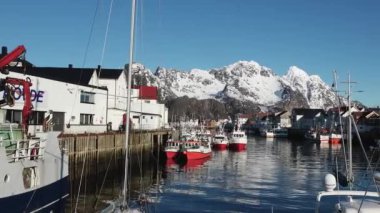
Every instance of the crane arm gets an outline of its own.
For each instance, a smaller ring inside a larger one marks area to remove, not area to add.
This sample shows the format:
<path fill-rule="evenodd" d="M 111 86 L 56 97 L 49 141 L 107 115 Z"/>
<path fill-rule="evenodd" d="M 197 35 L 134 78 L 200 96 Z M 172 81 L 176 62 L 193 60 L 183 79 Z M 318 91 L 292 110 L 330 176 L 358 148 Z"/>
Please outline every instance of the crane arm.
<path fill-rule="evenodd" d="M 8 54 L 0 58 L 0 70 L 4 70 L 9 64 L 10 63 L 24 54 L 26 51 L 25 47 L 22 45 L 20 45 L 17 47 Z"/>
<path fill-rule="evenodd" d="M 31 101 L 31 97 L 30 86 L 31 88 L 32 84 L 29 78 L 25 79 L 27 80 L 21 79 L 8 77 L 4 79 L 6 84 L 9 84 L 13 86 L 15 85 L 19 85 L 23 87 L 24 104 L 22 112 L 22 125 L 25 131 L 27 132 L 28 126 L 28 121 L 33 108 L 33 106 Z"/>
<path fill-rule="evenodd" d="M 32 85 L 30 78 L 28 78 L 25 80 L 16 78 L 6 77 L 5 79 L 1 78 L 0 81 L 0 91 L 5 91 L 7 96 L 6 100 L 0 100 L 0 107 L 3 105 L 8 105 L 13 106 L 14 102 L 14 91 L 13 89 L 16 84 L 23 87 L 24 104 L 22 112 L 22 126 L 26 135 L 28 131 L 28 121 L 32 111 L 33 107 L 31 100 L 31 93 L 30 88 Z M 25 47 L 22 45 L 20 45 L 17 47 L 8 54 L 0 58 L 0 71 L 6 74 L 8 73 L 6 69 L 11 62 L 21 57 L 26 51 Z"/>

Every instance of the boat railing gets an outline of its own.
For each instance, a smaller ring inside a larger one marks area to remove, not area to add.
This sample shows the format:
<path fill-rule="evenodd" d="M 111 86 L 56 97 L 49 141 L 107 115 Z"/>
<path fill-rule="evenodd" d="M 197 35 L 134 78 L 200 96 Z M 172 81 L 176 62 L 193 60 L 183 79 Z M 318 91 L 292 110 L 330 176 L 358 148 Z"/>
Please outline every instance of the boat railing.
<path fill-rule="evenodd" d="M 7 155 L 8 159 L 9 158 L 10 162 L 16 162 L 22 160 L 36 160 L 41 159 L 44 157 L 45 147 L 46 142 L 45 141 L 41 141 L 38 139 L 31 139 L 27 140 L 8 141 L 8 145 L 5 147 Z"/>
<path fill-rule="evenodd" d="M 341 190 L 339 191 L 325 191 L 319 192 L 317 197 L 316 201 L 319 202 L 321 201 L 322 197 L 329 196 L 359 196 L 372 197 L 379 198 L 380 196 L 378 192 L 364 191 L 359 191 L 345 190 Z"/>

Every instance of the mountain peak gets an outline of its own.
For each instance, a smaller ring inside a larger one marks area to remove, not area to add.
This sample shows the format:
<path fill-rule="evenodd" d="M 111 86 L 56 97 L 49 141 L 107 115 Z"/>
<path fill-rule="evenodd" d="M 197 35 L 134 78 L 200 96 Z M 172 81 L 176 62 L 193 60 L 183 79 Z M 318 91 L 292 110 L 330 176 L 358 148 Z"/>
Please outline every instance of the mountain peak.
<path fill-rule="evenodd" d="M 311 108 L 325 108 L 329 106 L 334 99 L 334 94 L 331 93 L 331 89 L 316 75 L 308 75 L 306 71 L 296 66 L 291 66 L 286 75 L 281 77 L 275 74 L 271 69 L 261 65 L 254 61 L 238 61 L 234 63 L 220 68 L 215 68 L 210 70 L 192 69 L 188 72 L 179 71 L 175 69 L 158 68 L 152 77 L 160 88 L 161 96 L 164 100 L 172 100 L 172 99 L 186 96 L 190 98 L 195 98 L 199 100 L 212 99 L 225 103 L 231 100 L 236 100 L 245 103 L 250 103 L 262 106 L 272 106 L 279 105 L 288 107 L 292 104 L 296 106 L 308 106 Z"/>
<path fill-rule="evenodd" d="M 309 78 L 309 74 L 308 76 L 307 72 L 300 68 L 296 66 L 291 66 L 291 68 L 290 66 L 286 75 L 284 77 L 290 81 L 292 81 L 296 78 L 300 78 L 306 80 L 310 79 Z"/>

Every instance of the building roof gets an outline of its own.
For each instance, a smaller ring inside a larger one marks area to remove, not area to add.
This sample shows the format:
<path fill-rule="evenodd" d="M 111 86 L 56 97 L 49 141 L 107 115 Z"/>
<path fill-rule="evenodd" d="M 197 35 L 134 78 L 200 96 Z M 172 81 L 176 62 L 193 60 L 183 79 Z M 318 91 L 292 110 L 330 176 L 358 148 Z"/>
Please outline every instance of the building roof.
<path fill-rule="evenodd" d="M 21 68 L 13 69 L 11 71 L 18 73 L 29 75 L 33 76 L 40 77 L 47 79 L 59 81 L 68 83 L 82 85 L 86 86 L 88 85 L 94 71 L 94 69 L 89 69 L 70 68 L 65 68 L 45 67 L 27 67 L 25 71 Z"/>
<path fill-rule="evenodd" d="M 88 86 L 95 69 L 99 78 L 108 79 L 118 79 L 123 71 L 122 69 L 100 69 L 100 66 L 97 66 L 97 68 L 74 68 L 71 64 L 67 67 L 36 67 L 31 63 L 26 60 L 22 59 L 17 59 L 17 62 L 21 62 L 23 66 L 11 67 L 9 71 L 14 72 L 53 80 L 74 84 Z M 7 47 L 3 46 L 0 53 L 0 58 L 1 58 L 9 53 Z"/>
<path fill-rule="evenodd" d="M 123 72 L 123 70 L 121 69 L 99 69 L 99 66 L 97 70 L 96 68 L 96 72 L 99 77 L 99 78 L 104 79 L 118 79 Z"/>
<path fill-rule="evenodd" d="M 245 119 L 243 118 L 247 118 L 247 119 L 252 117 L 252 114 L 239 114 L 238 118 Z"/>
<path fill-rule="evenodd" d="M 342 106 L 340 107 L 335 107 L 328 109 L 328 112 L 344 112 L 348 110 L 348 106 Z"/>
<path fill-rule="evenodd" d="M 288 111 L 284 110 L 285 111 L 276 112 L 275 115 L 277 118 L 279 116 L 280 117 L 284 115 L 289 114 Z"/>
<path fill-rule="evenodd" d="M 373 111 L 379 114 L 380 114 L 380 107 L 376 107 L 374 108 L 368 108 L 367 111 Z"/>
<path fill-rule="evenodd" d="M 319 113 L 321 113 L 321 115 L 326 116 L 326 114 L 325 110 L 321 109 L 315 109 L 299 108 L 294 108 L 292 111 L 292 115 L 303 115 L 305 119 L 306 118 L 313 118 Z"/>
<path fill-rule="evenodd" d="M 70 65 L 71 66 L 65 68 L 47 67 L 26 67 L 26 69 L 20 68 L 18 67 L 11 70 L 13 72 L 34 76 L 58 81 L 63 82 L 79 85 L 88 86 L 92 76 L 95 70 L 94 68 L 74 68 Z M 119 69 L 102 69 L 100 73 L 101 77 L 109 79 L 117 79 L 123 71 Z M 100 71 L 97 69 L 97 74 Z"/>

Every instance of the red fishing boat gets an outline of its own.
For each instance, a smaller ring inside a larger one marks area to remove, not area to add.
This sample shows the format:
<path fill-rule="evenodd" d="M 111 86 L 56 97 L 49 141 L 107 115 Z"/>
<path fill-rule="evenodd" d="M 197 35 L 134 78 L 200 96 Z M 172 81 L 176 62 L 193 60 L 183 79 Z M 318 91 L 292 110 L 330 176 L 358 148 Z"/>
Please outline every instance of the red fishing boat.
<path fill-rule="evenodd" d="M 191 134 L 187 133 L 183 133 L 180 138 L 180 140 L 174 140 L 170 139 L 166 142 L 164 150 L 166 155 L 167 159 L 171 159 L 177 157 L 181 147 L 185 142 L 194 141 L 196 140 Z"/>
<path fill-rule="evenodd" d="M 180 153 L 181 156 L 185 158 L 183 159 L 190 160 L 201 159 L 205 158 L 210 157 L 212 152 L 210 142 L 194 141 L 188 141 L 183 144 L 183 148 L 181 148 Z"/>
<path fill-rule="evenodd" d="M 341 134 L 332 132 L 331 134 L 330 132 L 329 139 L 329 143 L 332 144 L 340 144 L 342 139 L 342 135 Z"/>

